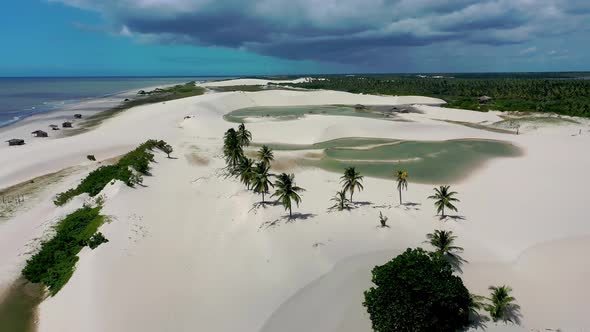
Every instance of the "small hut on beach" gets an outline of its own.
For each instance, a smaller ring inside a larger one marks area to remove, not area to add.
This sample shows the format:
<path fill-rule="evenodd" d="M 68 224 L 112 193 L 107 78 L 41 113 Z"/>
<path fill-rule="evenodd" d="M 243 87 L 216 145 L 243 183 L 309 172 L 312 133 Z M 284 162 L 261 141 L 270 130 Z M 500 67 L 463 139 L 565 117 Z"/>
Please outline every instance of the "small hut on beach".
<path fill-rule="evenodd" d="M 479 104 L 488 104 L 492 99 L 491 97 L 487 96 L 483 95 L 485 96 L 482 96 L 478 97 Z"/>
<path fill-rule="evenodd" d="M 36 137 L 48 137 L 48 133 L 44 131 L 40 130 L 35 130 L 37 131 L 33 131 L 31 134 Z"/>
<path fill-rule="evenodd" d="M 9 146 L 13 146 L 24 145 L 25 143 L 26 142 L 22 139 L 11 139 L 5 142 L 8 142 Z"/>
<path fill-rule="evenodd" d="M 81 119 L 82 118 L 82 114 L 74 114 L 74 118 L 77 119 Z"/>
<path fill-rule="evenodd" d="M 72 122 L 66 121 L 67 122 L 63 122 L 62 125 L 63 128 L 72 128 Z"/>
<path fill-rule="evenodd" d="M 48 126 L 53 130 L 60 130 L 58 125 L 52 124 Z"/>

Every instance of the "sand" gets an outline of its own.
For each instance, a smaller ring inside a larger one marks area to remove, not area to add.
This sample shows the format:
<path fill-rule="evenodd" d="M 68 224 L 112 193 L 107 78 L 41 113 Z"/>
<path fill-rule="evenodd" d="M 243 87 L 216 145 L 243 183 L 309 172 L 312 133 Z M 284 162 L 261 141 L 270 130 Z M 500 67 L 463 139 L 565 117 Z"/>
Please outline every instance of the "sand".
<path fill-rule="evenodd" d="M 330 199 L 339 188 L 339 175 L 313 168 L 298 168 L 287 163 L 280 166 L 296 174 L 296 183 L 306 189 L 295 220 L 289 222 L 281 206 L 252 209 L 260 199 L 234 180 L 218 176 L 223 165 L 220 149 L 223 132 L 232 125 L 221 117 L 232 110 L 251 106 L 361 104 L 369 105 L 440 104 L 440 100 L 416 96 L 382 97 L 327 91 L 276 91 L 215 93 L 134 108 L 111 118 L 94 130 L 72 137 L 54 139 L 15 148 L 0 147 L 0 188 L 75 165 L 93 166 L 84 156 L 94 153 L 99 161 L 125 152 L 148 138 L 164 139 L 174 147 L 173 160 L 158 153 L 151 177 L 145 177 L 146 188 L 131 189 L 118 183 L 104 189 L 107 198 L 103 212 L 113 220 L 100 229 L 110 241 L 95 250 L 83 249 L 74 276 L 58 295 L 41 303 L 39 314 L 39 331 L 326 331 L 370 332 L 370 323 L 362 305 L 362 291 L 370 286 L 370 268 L 390 259 L 408 247 L 424 246 L 425 234 L 437 229 L 453 229 L 469 263 L 464 268 L 463 279 L 471 291 L 485 296 L 489 285 L 510 284 L 523 311 L 522 327 L 489 324 L 489 330 L 508 331 L 558 329 L 577 331 L 590 327 L 590 318 L 586 313 L 590 264 L 583 254 L 590 251 L 590 226 L 587 216 L 590 155 L 585 152 L 590 142 L 589 123 L 534 127 L 516 135 L 482 130 L 440 120 L 487 124 L 503 120 L 496 111 L 485 113 L 445 109 L 434 106 L 415 106 L 423 112 L 399 115 L 409 122 L 387 121 L 368 118 L 310 115 L 294 121 L 259 121 L 247 124 L 257 142 L 307 144 L 343 137 L 378 137 L 398 139 L 433 140 L 469 138 L 496 139 L 511 142 L 526 151 L 523 157 L 492 160 L 452 187 L 459 192 L 461 220 L 439 221 L 429 199 L 433 185 L 410 184 L 403 200 L 416 204 L 399 206 L 394 182 L 366 177 L 365 190 L 355 195 L 355 200 L 366 203 L 353 211 L 329 212 Z M 69 187 L 85 174 L 82 170 L 45 189 L 41 202 L 0 225 L 0 286 L 15 278 L 31 247 L 52 222 L 82 204 L 83 196 L 59 209 L 50 203 L 51 195 Z M 377 228 L 379 211 L 389 217 L 389 229 Z M 234 80 L 223 84 L 240 85 L 259 81 Z"/>

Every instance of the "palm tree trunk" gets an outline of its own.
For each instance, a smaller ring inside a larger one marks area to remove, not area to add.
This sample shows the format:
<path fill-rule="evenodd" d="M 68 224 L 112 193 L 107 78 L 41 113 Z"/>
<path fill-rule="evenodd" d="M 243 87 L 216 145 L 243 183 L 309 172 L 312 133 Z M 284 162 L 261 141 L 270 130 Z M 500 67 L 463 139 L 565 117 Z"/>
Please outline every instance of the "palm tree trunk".
<path fill-rule="evenodd" d="M 262 203 L 266 202 L 264 200 L 264 192 L 262 192 Z"/>
<path fill-rule="evenodd" d="M 293 208 L 289 207 L 289 219 L 292 219 L 292 209 Z"/>
<path fill-rule="evenodd" d="M 398 188 L 399 192 L 399 200 L 401 206 L 402 204 L 402 195 L 401 188 L 402 187 Z"/>
<path fill-rule="evenodd" d="M 444 206 L 443 204 L 442 209 L 442 213 L 441 217 L 445 218 L 443 217 L 445 217 Z"/>
<path fill-rule="evenodd" d="M 354 191 L 352 189 L 351 191 L 350 198 L 350 202 L 353 203 L 353 195 Z"/>

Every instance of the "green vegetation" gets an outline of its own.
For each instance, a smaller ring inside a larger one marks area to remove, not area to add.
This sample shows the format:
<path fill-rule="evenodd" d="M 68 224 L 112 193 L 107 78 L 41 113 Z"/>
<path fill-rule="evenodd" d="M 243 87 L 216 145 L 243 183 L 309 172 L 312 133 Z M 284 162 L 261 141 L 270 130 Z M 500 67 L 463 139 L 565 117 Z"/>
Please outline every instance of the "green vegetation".
<path fill-rule="evenodd" d="M 269 180 L 273 175 L 269 171 L 271 167 L 263 162 L 259 162 L 254 169 L 252 180 L 251 179 L 252 188 L 254 192 L 262 195 L 262 203 L 265 203 L 265 194 L 268 194 L 269 190 L 269 187 L 274 187 L 274 184 Z"/>
<path fill-rule="evenodd" d="M 396 178 L 398 193 L 399 191 L 399 200 L 400 206 L 402 203 L 402 189 L 406 189 L 407 191 L 408 184 L 408 180 L 407 182 L 408 176 L 408 172 L 405 170 L 398 170 L 394 172 Z"/>
<path fill-rule="evenodd" d="M 343 191 L 346 192 L 346 191 L 350 192 L 350 202 L 353 202 L 353 195 L 355 190 L 362 191 L 364 188 L 362 182 L 364 177 L 359 174 L 355 167 L 348 167 L 344 170 L 344 174 L 341 178 L 341 183 L 343 186 Z"/>
<path fill-rule="evenodd" d="M 55 230 L 55 236 L 51 239 L 43 243 L 39 252 L 32 256 L 27 262 L 25 267 L 22 271 L 23 276 L 29 281 L 35 283 L 41 283 L 47 287 L 51 295 L 55 295 L 66 283 L 69 280 L 73 273 L 75 265 L 78 259 L 77 254 L 88 242 L 100 226 L 105 220 L 104 216 L 100 215 L 101 206 L 93 208 L 86 206 L 67 216 L 56 225 Z"/>
<path fill-rule="evenodd" d="M 365 300 L 363 304 L 369 313 L 374 331 L 383 332 L 396 331 L 400 332 L 455 331 L 463 329 L 469 326 L 469 314 L 470 294 L 460 278 L 454 275 L 451 266 L 439 255 L 427 252 L 420 248 L 415 249 L 408 249 L 403 253 L 384 265 L 375 267 L 372 271 L 372 281 L 376 286 L 365 292 Z"/>
<path fill-rule="evenodd" d="M 447 186 L 441 186 L 438 188 L 434 188 L 435 194 L 428 197 L 430 199 L 435 199 L 435 206 L 437 209 L 437 215 L 441 212 L 441 218 L 445 218 L 445 208 L 456 212 L 457 208 L 453 204 L 452 202 L 459 202 L 459 199 L 454 197 L 458 192 L 449 191 L 450 186 L 446 185 Z"/>
<path fill-rule="evenodd" d="M 75 135 L 97 126 L 105 120 L 115 115 L 134 107 L 185 98 L 204 94 L 206 90 L 205 88 L 195 85 L 193 81 L 188 83 L 162 89 L 157 89 L 138 94 L 138 98 L 126 101 L 117 106 L 105 111 L 93 115 L 87 118 L 78 128 L 67 131 L 67 135 Z"/>
<path fill-rule="evenodd" d="M 283 173 L 277 176 L 277 181 L 275 182 L 276 190 L 272 197 L 276 196 L 278 201 L 282 204 L 285 209 L 289 211 L 289 218 L 292 219 L 292 202 L 294 200 L 298 207 L 301 201 L 301 197 L 298 193 L 306 189 L 296 186 L 294 179 L 294 174 L 289 174 Z"/>
<path fill-rule="evenodd" d="M 87 159 L 91 161 L 96 161 L 96 159 L 94 155 L 87 155 Z"/>
<path fill-rule="evenodd" d="M 380 210 L 379 216 L 379 220 L 382 228 L 388 227 L 390 226 L 387 226 L 388 217 L 384 216 Z"/>
<path fill-rule="evenodd" d="M 564 115 L 590 117 L 590 80 L 584 79 L 575 79 L 582 76 L 574 74 L 569 75 L 545 73 L 533 74 L 479 74 L 469 75 L 454 74 L 440 78 L 427 77 L 423 78 L 412 75 L 368 75 L 349 77 L 333 76 L 320 80 L 295 84 L 284 84 L 301 88 L 338 90 L 356 93 L 394 95 L 418 95 L 435 97 L 447 101 L 446 107 L 459 108 L 482 111 L 492 110 L 507 111 L 522 111 L 551 112 Z M 493 98 L 486 104 L 481 105 L 476 97 L 485 96 Z"/>
<path fill-rule="evenodd" d="M 235 85 L 233 86 L 212 86 L 208 88 L 212 90 L 219 92 L 232 92 L 239 91 L 250 92 L 254 92 L 263 91 L 268 89 L 267 86 L 261 85 Z"/>
<path fill-rule="evenodd" d="M 103 243 L 107 243 L 108 241 L 108 239 L 100 232 L 99 232 L 90 237 L 90 238 L 87 242 L 87 244 L 91 250 L 96 248 Z"/>
<path fill-rule="evenodd" d="M 153 155 L 150 151 L 157 148 L 165 152 L 165 148 L 170 145 L 163 141 L 148 140 L 137 148 L 123 156 L 116 164 L 107 166 L 102 166 L 92 172 L 75 188 L 70 189 L 57 195 L 54 201 L 56 205 L 60 206 L 66 204 L 71 198 L 86 192 L 91 196 L 96 196 L 109 183 L 114 180 L 118 180 L 122 181 L 131 187 L 142 182 L 142 175 L 149 175 L 150 164 L 153 160 Z"/>
<path fill-rule="evenodd" d="M 461 271 L 460 267 L 465 260 L 461 258 L 459 254 L 463 252 L 463 248 L 454 245 L 455 239 L 456 241 L 456 236 L 454 236 L 452 231 L 438 230 L 433 233 L 426 234 L 427 241 L 430 245 L 434 247 L 437 254 L 439 254 L 451 264 L 451 266 L 459 271 Z"/>
<path fill-rule="evenodd" d="M 250 131 L 246 129 L 246 128 L 243 122 L 238 126 L 237 137 L 239 142 L 241 146 L 249 146 L 250 143 L 252 139 L 252 135 Z"/>
<path fill-rule="evenodd" d="M 257 153 L 257 156 L 260 161 L 264 164 L 270 166 L 270 162 L 275 159 L 274 158 L 274 154 L 271 148 L 270 149 L 267 145 L 263 145 Z"/>
<path fill-rule="evenodd" d="M 335 202 L 335 205 L 332 206 L 331 209 L 335 208 L 340 211 L 351 208 L 350 200 L 346 197 L 346 191 L 344 190 L 340 190 L 342 191 L 338 191 L 337 190 L 336 195 L 330 200 Z"/>
<path fill-rule="evenodd" d="M 484 306 L 489 313 L 494 322 L 502 321 L 505 323 L 509 322 L 518 324 L 520 320 L 519 314 L 520 306 L 514 303 L 516 299 L 510 295 L 512 289 L 507 286 L 490 286 L 491 295 L 489 299 L 490 304 Z"/>

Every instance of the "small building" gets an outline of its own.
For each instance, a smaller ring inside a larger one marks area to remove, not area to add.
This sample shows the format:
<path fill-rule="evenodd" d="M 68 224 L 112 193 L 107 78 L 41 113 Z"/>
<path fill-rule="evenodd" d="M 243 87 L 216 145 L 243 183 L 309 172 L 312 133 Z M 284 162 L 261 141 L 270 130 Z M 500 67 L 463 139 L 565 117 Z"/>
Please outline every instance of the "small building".
<path fill-rule="evenodd" d="M 68 121 L 64 122 L 62 124 L 63 129 L 64 128 L 72 128 L 72 123 Z"/>
<path fill-rule="evenodd" d="M 22 139 L 11 139 L 7 141 L 5 141 L 9 143 L 9 146 L 13 146 L 24 145 L 25 143 L 26 142 Z"/>
<path fill-rule="evenodd" d="M 31 134 L 36 137 L 48 137 L 48 133 L 44 131 L 40 130 L 35 130 L 37 131 L 33 131 Z"/>
<path fill-rule="evenodd" d="M 491 97 L 487 96 L 483 95 L 485 96 L 482 96 L 478 97 L 479 104 L 488 104 L 492 99 Z"/>
<path fill-rule="evenodd" d="M 60 130 L 58 125 L 52 124 L 48 126 L 53 130 Z"/>
<path fill-rule="evenodd" d="M 82 114 L 74 114 L 74 118 L 77 119 L 81 119 L 82 118 Z"/>

